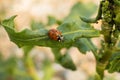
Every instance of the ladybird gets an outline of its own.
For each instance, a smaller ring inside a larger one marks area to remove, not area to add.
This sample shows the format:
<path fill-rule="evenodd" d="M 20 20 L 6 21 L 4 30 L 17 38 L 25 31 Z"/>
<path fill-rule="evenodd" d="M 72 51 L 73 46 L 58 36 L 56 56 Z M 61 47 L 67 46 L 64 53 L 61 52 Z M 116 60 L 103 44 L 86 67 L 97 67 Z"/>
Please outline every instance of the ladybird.
<path fill-rule="evenodd" d="M 50 29 L 48 33 L 49 38 L 53 40 L 59 41 L 59 42 L 63 40 L 63 37 L 61 32 L 55 29 Z"/>

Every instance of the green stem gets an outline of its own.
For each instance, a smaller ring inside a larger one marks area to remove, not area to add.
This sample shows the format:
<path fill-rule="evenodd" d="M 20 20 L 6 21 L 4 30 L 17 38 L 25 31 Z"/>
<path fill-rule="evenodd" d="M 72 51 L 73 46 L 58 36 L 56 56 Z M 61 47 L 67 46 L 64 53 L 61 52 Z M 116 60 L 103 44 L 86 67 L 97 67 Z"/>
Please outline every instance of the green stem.
<path fill-rule="evenodd" d="M 97 80 L 99 77 L 99 80 L 103 80 L 105 67 L 106 67 L 106 64 L 98 62 L 97 63 L 96 67 L 97 75 L 98 73 L 97 79 L 94 80 Z"/>
<path fill-rule="evenodd" d="M 38 75 L 33 63 L 32 59 L 29 55 L 29 53 L 33 47 L 34 46 L 25 46 L 24 48 L 23 46 L 24 54 L 24 64 L 27 70 L 27 73 L 31 76 L 33 80 L 41 80 L 39 76 L 38 78 Z"/>
<path fill-rule="evenodd" d="M 104 56 L 103 54 L 102 59 L 101 57 L 99 61 L 97 61 L 96 70 L 100 77 L 100 80 L 103 80 L 104 75 L 104 71 L 108 63 L 108 61 L 112 54 L 113 49 L 109 48 L 108 47 L 106 51 L 105 49 Z"/>
<path fill-rule="evenodd" d="M 24 57 L 26 58 L 24 62 L 26 68 L 28 73 L 32 78 L 34 80 L 40 80 L 40 78 L 38 76 L 37 71 L 36 71 L 33 63 L 31 58 L 29 57 Z"/>
<path fill-rule="evenodd" d="M 102 51 L 103 52 L 99 51 L 100 56 L 101 54 L 102 56 L 102 58 L 101 56 L 97 62 L 96 66 L 96 70 L 99 76 L 99 80 L 103 80 L 104 76 L 104 70 L 105 70 L 108 63 L 108 61 L 110 58 L 112 54 L 114 49 L 113 49 L 115 45 L 114 46 L 113 40 L 114 36 L 113 35 L 113 25 L 114 23 L 113 18 L 114 14 L 111 9 L 113 5 L 114 4 L 109 2 L 111 1 L 105 0 L 103 4 L 102 2 L 102 12 L 103 16 L 102 23 L 102 33 L 104 37 L 104 42 L 101 44 L 103 44 L 101 49 Z"/>

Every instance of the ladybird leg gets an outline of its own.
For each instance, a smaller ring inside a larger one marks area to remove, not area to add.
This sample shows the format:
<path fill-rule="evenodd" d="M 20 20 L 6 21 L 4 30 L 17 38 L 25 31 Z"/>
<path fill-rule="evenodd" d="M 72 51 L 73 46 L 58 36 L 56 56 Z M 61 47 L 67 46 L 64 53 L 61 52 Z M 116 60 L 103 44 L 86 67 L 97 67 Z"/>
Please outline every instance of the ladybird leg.
<path fill-rule="evenodd" d="M 57 39 L 59 42 L 62 41 L 63 41 L 63 36 L 61 35 L 59 35 L 58 34 Z"/>
<path fill-rule="evenodd" d="M 62 40 L 59 39 L 58 41 L 60 42 Z"/>
<path fill-rule="evenodd" d="M 60 37 L 58 35 L 57 38 L 58 42 L 60 39 Z"/>
<path fill-rule="evenodd" d="M 57 39 L 60 43 L 61 39 L 60 34 L 59 36 L 58 34 Z"/>
<path fill-rule="evenodd" d="M 64 37 L 61 35 L 60 39 L 63 40 Z"/>

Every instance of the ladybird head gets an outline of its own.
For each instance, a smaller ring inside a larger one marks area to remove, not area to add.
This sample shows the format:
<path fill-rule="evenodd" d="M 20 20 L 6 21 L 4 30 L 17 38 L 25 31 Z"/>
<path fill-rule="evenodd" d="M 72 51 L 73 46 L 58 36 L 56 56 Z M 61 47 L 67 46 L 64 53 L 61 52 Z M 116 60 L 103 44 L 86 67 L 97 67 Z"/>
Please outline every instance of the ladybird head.
<path fill-rule="evenodd" d="M 59 42 L 62 41 L 63 41 L 63 36 L 61 35 L 59 35 L 58 34 L 57 39 Z"/>

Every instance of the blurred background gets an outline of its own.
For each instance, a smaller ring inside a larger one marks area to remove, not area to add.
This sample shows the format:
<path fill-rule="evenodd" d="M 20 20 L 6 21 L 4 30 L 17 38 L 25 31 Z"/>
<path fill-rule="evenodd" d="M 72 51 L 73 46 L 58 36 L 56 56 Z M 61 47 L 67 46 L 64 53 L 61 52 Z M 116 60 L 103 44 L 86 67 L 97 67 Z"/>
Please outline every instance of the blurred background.
<path fill-rule="evenodd" d="M 74 62 L 77 67 L 77 69 L 76 71 L 72 71 L 64 68 L 59 64 L 56 63 L 54 57 L 53 53 L 52 53 L 50 48 L 46 47 L 35 46 L 29 53 L 30 54 L 26 56 L 21 48 L 18 48 L 18 46 L 12 42 L 10 40 L 7 33 L 4 28 L 0 26 L 0 80 L 93 80 L 93 77 L 95 73 L 95 60 L 93 54 L 90 52 L 89 52 L 85 55 L 80 53 L 77 48 L 73 47 L 71 47 L 68 51 Z M 53 16 L 59 20 L 63 19 L 65 17 L 69 14 L 70 10 L 74 4 L 78 3 L 76 2 L 88 3 L 92 2 L 93 3 L 97 6 L 99 6 L 99 0 L 0 0 L 0 21 L 4 19 L 14 15 L 18 15 L 15 20 L 15 25 L 17 30 L 20 31 L 26 28 L 30 28 L 31 22 L 31 20 L 33 20 L 37 22 L 47 23 L 48 17 L 49 15 Z M 118 73 L 109 74 L 106 70 L 105 72 L 105 79 L 103 80 L 120 80 L 120 74 Z M 98 39 L 95 39 L 97 45 L 99 46 Z M 52 25 L 52 27 L 55 27 L 57 25 Z M 99 26 L 99 24 L 95 25 L 93 26 Z M 65 49 L 61 50 L 64 51 Z"/>

